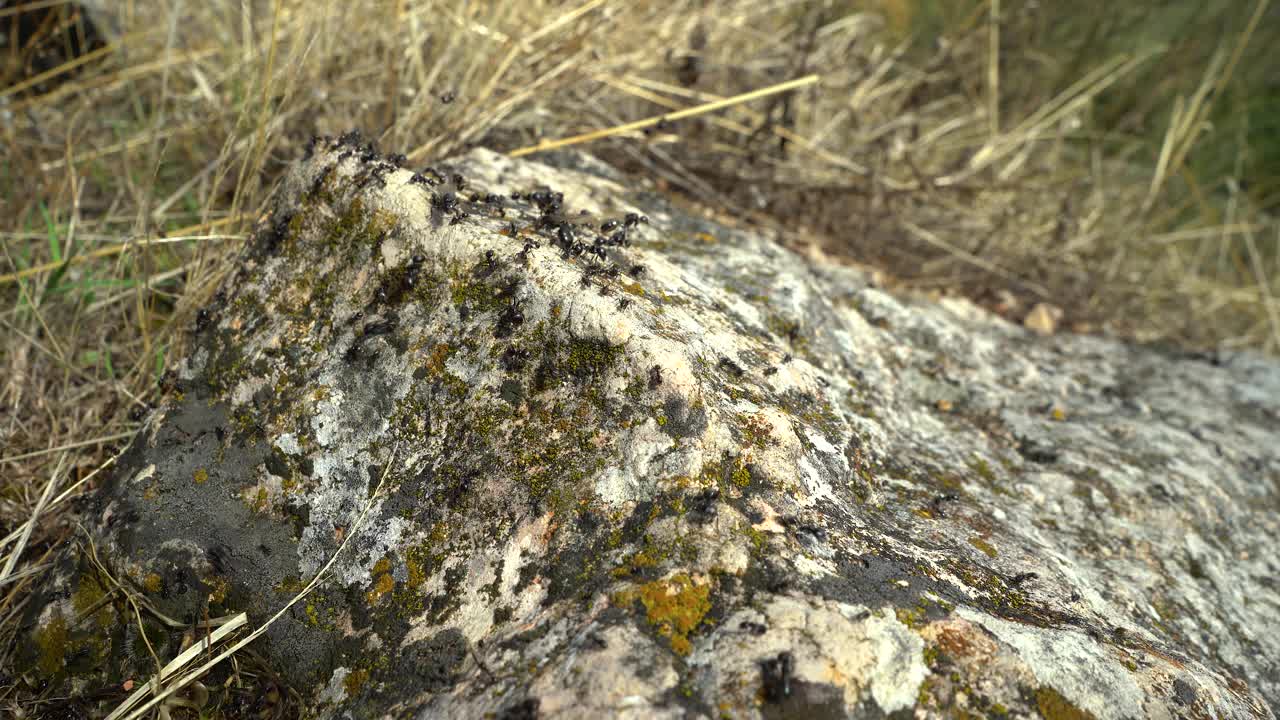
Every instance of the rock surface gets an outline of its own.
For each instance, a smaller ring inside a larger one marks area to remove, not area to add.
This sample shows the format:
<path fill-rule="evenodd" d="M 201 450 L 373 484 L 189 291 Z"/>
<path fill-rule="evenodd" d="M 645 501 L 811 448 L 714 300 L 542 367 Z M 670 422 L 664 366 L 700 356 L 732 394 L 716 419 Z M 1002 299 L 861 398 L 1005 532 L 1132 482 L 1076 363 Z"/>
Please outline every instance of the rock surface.
<path fill-rule="evenodd" d="M 70 554 L 29 613 L 29 674 L 79 695 L 149 675 L 155 666 L 117 582 L 142 603 L 147 639 L 163 662 L 181 651 L 179 625 L 246 610 L 255 627 L 287 602 L 342 548 L 322 584 L 270 627 L 258 651 L 319 717 L 838 717 L 1272 718 L 1280 701 L 1280 364 L 1253 354 L 1198 357 L 1079 336 L 1038 337 L 961 301 L 926 302 L 890 296 L 858 270 L 795 254 L 760 236 L 694 218 L 583 156 L 557 156 L 554 167 L 479 151 L 428 172 L 405 171 L 349 137 L 316 142 L 215 303 L 199 314 L 193 348 L 163 408 L 153 414 L 88 514 L 94 553 Z"/>

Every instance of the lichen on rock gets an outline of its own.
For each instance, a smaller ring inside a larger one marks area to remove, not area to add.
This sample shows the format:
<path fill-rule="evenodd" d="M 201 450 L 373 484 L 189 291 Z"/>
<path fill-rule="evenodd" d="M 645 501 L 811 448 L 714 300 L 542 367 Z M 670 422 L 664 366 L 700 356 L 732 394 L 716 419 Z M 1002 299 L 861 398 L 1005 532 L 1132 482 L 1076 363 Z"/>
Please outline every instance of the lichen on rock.
<path fill-rule="evenodd" d="M 201 323 L 167 404 L 151 415 L 88 519 L 96 561 L 69 552 L 26 620 L 33 642 L 26 672 L 81 694 L 154 671 L 130 609 L 104 586 L 117 583 L 182 628 L 155 623 L 145 637 L 163 659 L 179 653 L 186 625 L 245 610 L 256 625 L 282 607 L 344 546 L 319 588 L 272 625 L 258 651 L 320 717 L 827 717 L 867 716 L 1274 717 L 1280 684 L 1275 542 L 1280 536 L 1280 364 L 1245 352 L 1208 360 L 1096 338 L 1033 335 L 955 299 L 935 303 L 888 294 L 857 269 L 794 253 L 751 231 L 713 224 L 627 186 L 615 172 L 582 155 L 555 167 L 479 151 L 419 173 L 398 167 L 352 137 L 316 141 Z"/>

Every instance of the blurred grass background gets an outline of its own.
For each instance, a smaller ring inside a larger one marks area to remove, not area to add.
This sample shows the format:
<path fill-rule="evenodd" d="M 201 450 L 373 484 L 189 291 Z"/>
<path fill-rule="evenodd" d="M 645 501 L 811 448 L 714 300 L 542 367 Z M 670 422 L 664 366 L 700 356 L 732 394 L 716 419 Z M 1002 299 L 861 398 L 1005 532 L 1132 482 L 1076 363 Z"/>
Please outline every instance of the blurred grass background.
<path fill-rule="evenodd" d="M 1110 137 L 1109 150 L 1145 165 L 1155 164 L 1177 99 L 1191 96 L 1215 56 L 1245 32 L 1258 3 L 1241 0 L 1214 0 L 1117 3 L 1093 0 L 1068 3 L 1004 1 L 1007 25 L 1001 48 L 1001 61 L 1012 83 L 1002 95 L 1002 106 L 1015 113 L 1030 111 L 1045 95 L 1062 91 L 1101 59 L 1123 53 L 1156 51 L 1158 55 L 1098 97 L 1088 115 L 1094 129 Z M 1258 24 L 1205 118 L 1212 128 L 1199 139 L 1186 164 L 1204 190 L 1225 194 L 1224 180 L 1231 177 L 1243 185 L 1254 207 L 1274 213 L 1280 206 L 1280 8 L 1271 4 L 1263 9 Z M 927 57 L 935 40 L 952 30 L 969 26 L 990 10 L 990 3 L 973 0 L 884 0 L 876 2 L 896 36 L 912 40 L 915 57 Z"/>
<path fill-rule="evenodd" d="M 0 561 L 15 560 L 0 586 L 0 668 L 31 583 L 58 543 L 75 535 L 72 503 L 150 407 L 202 304 L 212 295 L 308 137 L 359 128 L 416 167 L 481 144 L 505 152 L 817 74 L 816 85 L 657 128 L 612 136 L 584 147 L 658 188 L 737 222 L 755 224 L 785 242 L 880 268 L 889 285 L 935 293 L 961 293 L 1019 323 L 1047 305 L 1062 313 L 1060 330 L 1103 333 L 1190 350 L 1280 350 L 1280 309 L 1273 296 L 1280 277 L 1280 11 L 1267 0 L 1139 2 L 1001 0 L 619 1 L 244 0 L 237 2 L 7 0 L 0 3 L 0 529 Z M 40 690 L 8 677 L 0 683 L 0 708 L 29 713 L 43 702 Z M 262 702 L 265 691 L 218 702 Z"/>

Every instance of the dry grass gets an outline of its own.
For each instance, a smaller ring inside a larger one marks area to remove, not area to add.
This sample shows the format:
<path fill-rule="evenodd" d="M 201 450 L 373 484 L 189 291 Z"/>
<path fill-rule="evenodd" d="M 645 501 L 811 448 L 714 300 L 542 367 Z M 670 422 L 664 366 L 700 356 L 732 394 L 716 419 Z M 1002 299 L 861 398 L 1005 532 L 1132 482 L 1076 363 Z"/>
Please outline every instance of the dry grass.
<path fill-rule="evenodd" d="M 688 108 L 815 74 L 818 83 L 678 121 L 608 133 L 588 149 L 721 214 L 774 229 L 787 243 L 819 243 L 832 253 L 882 267 L 900 285 L 971 295 L 1019 319 L 1037 301 L 1062 306 L 1068 327 L 1200 347 L 1279 349 L 1280 226 L 1253 210 L 1245 193 L 1212 193 L 1185 167 L 1213 101 L 1233 71 L 1249 33 L 1232 36 L 1178 109 L 1154 167 L 1090 124 L 1091 107 L 1114 84 L 1162 59 L 1159 55 L 1099 57 L 1063 92 L 1036 97 L 1024 70 L 1001 63 L 1001 43 L 1032 17 L 1006 0 L 998 28 L 983 6 L 950 29 L 933 58 L 917 59 L 885 32 L 881 19 L 846 2 L 559 2 L 520 0 L 462 4 L 407 0 L 367 3 L 249 0 L 239 3 L 134 0 L 119 3 L 109 45 L 36 74 L 9 55 L 0 82 L 0 206 L 13 223 L 0 234 L 0 526 L 8 536 L 0 546 L 0 668 L 11 651 L 14 629 L 38 570 L 73 533 L 74 501 L 135 427 L 200 308 L 227 272 L 237 246 L 310 136 L 360 128 L 417 166 L 479 144 L 510 151 Z M 31 713 L 41 692 L 10 677 L 0 680 L 0 706 Z M 884 3 L 890 21 L 901 25 L 906 3 Z"/>

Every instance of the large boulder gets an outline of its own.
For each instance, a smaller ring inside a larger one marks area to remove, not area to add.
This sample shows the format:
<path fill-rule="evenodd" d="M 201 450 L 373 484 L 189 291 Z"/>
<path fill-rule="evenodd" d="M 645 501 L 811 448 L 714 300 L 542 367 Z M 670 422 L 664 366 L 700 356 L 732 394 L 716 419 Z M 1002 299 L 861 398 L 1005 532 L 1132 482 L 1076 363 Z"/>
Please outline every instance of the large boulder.
<path fill-rule="evenodd" d="M 270 626 L 253 654 L 318 717 L 819 717 L 1274 718 L 1280 699 L 1280 364 L 1249 352 L 1201 356 L 1082 336 L 1037 337 L 963 301 L 896 298 L 856 268 L 790 251 L 758 233 L 717 225 L 648 193 L 586 156 L 564 155 L 545 165 L 478 150 L 452 163 L 413 173 L 347 137 L 315 142 L 212 305 L 199 313 L 191 351 L 169 392 L 84 515 L 88 537 L 47 580 L 44 597 L 28 606 L 26 677 L 75 696 L 120 701 L 120 682 L 144 679 L 207 630 L 200 622 L 247 611 L 250 628 L 265 623 L 323 570 L 321 583 Z"/>

